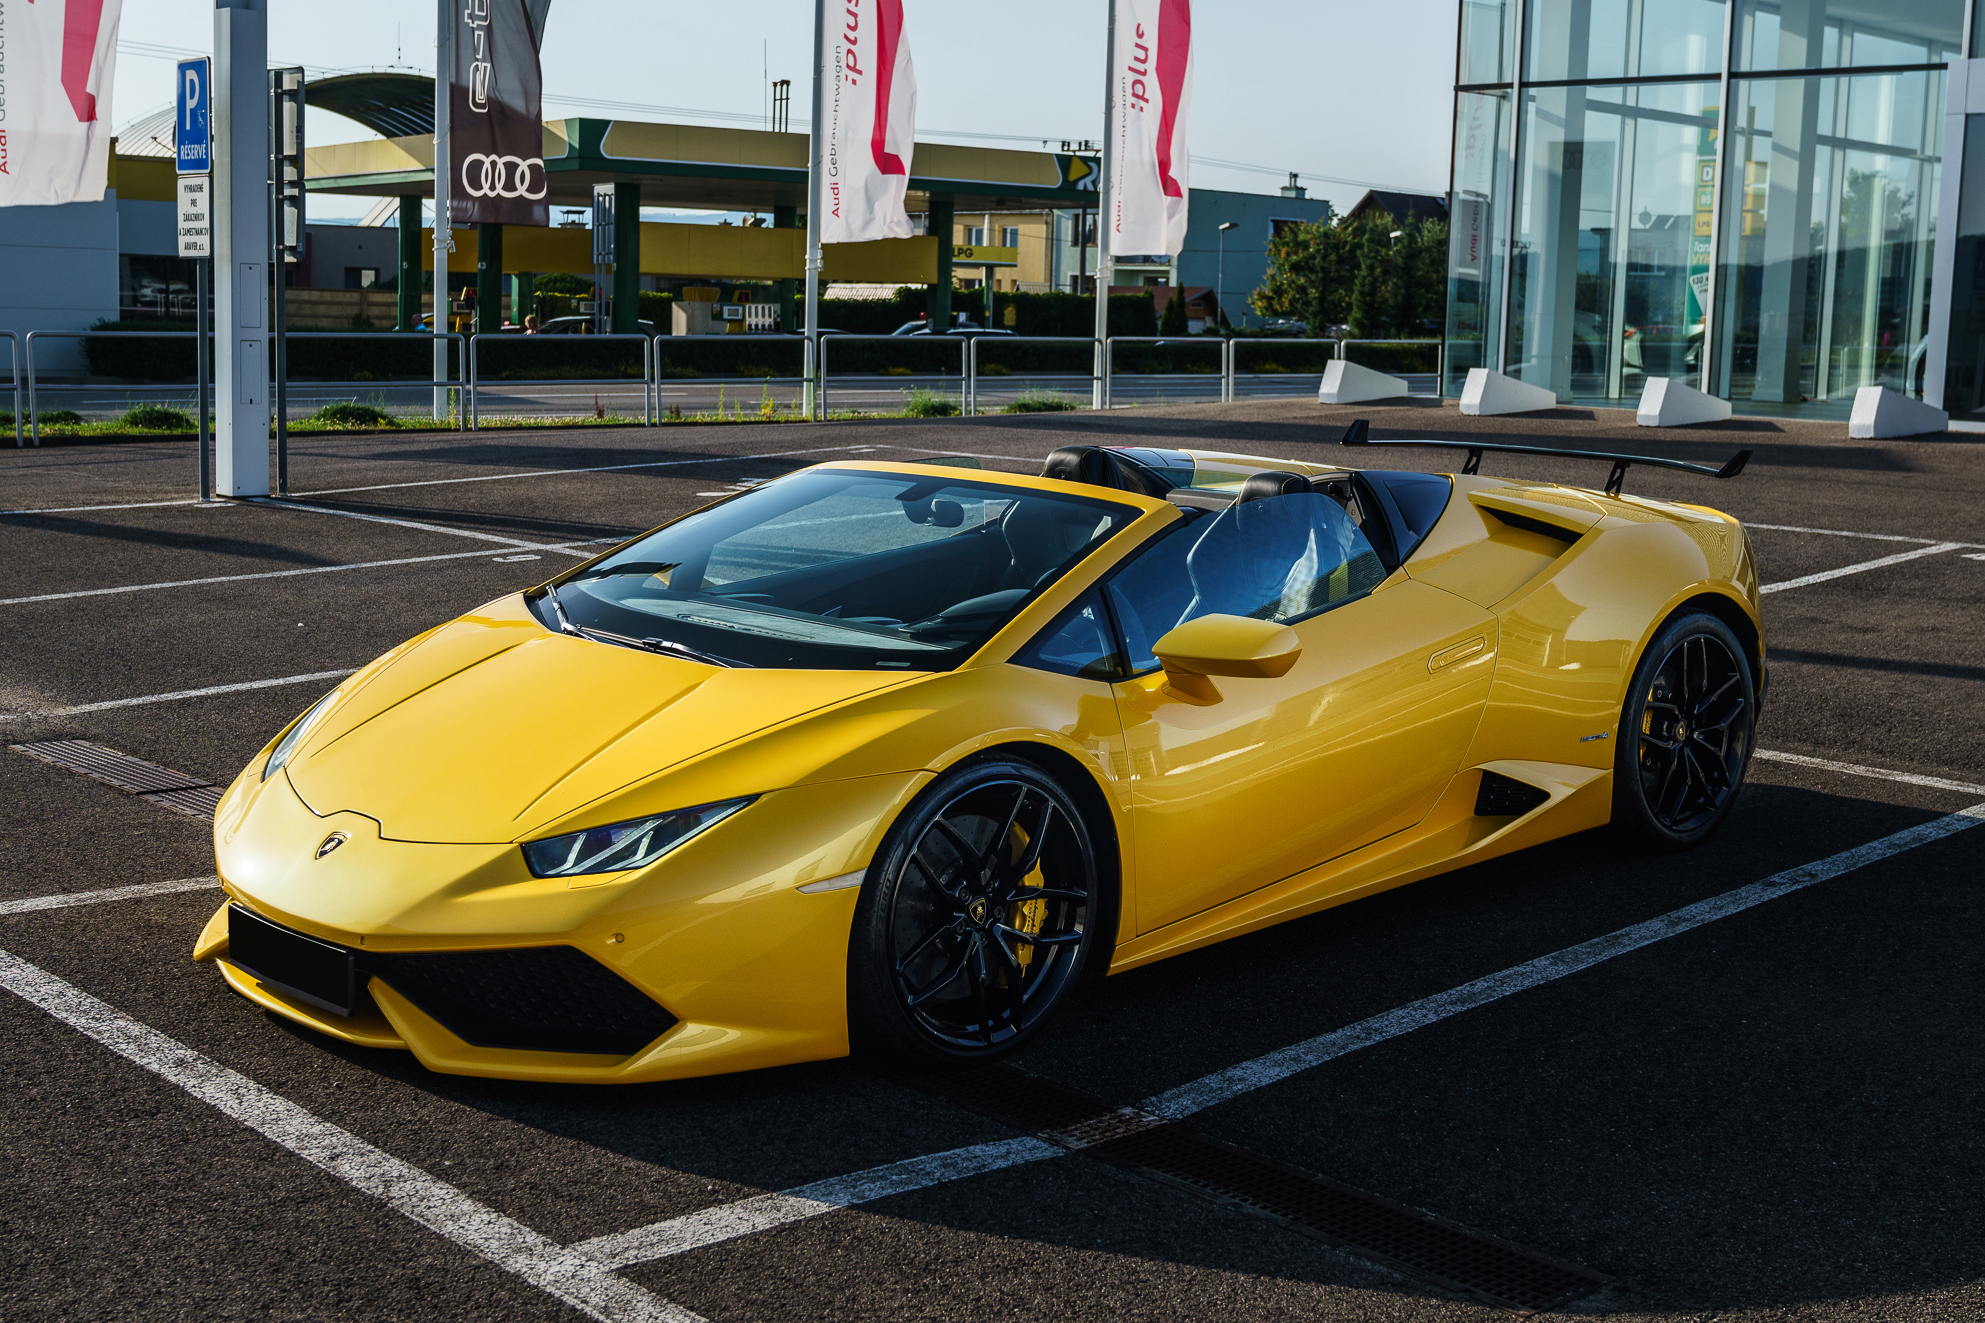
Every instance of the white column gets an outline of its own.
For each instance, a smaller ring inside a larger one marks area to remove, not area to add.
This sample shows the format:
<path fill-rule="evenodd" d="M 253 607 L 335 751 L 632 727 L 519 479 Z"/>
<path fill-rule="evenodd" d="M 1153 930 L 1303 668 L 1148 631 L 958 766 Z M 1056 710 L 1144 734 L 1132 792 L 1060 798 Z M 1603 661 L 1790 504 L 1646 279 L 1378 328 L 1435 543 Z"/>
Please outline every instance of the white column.
<path fill-rule="evenodd" d="M 1116 12 L 1115 0 L 1108 0 L 1109 12 L 1106 36 L 1106 80 L 1105 117 L 1100 166 L 1097 215 L 1098 247 L 1096 281 L 1094 375 L 1092 408 L 1108 408 L 1107 356 L 1104 342 L 1108 335 L 1108 294 L 1113 265 L 1108 238 L 1111 197 L 1110 186 L 1113 157 L 1111 135 L 1113 131 L 1116 72 L 1114 56 L 1114 39 Z"/>
<path fill-rule="evenodd" d="M 450 328 L 448 285 L 448 258 L 453 246 L 449 218 L 452 177 L 449 148 L 449 130 L 455 23 L 451 0 L 438 0 L 434 191 L 435 216 L 432 233 L 433 289 L 433 312 L 429 320 L 430 330 L 445 331 Z M 432 375 L 435 382 L 447 379 L 450 341 L 438 337 L 432 341 Z M 450 391 L 439 386 L 433 390 L 432 417 L 439 421 L 448 417 Z M 464 349 L 462 359 L 466 374 L 467 353 Z"/>
<path fill-rule="evenodd" d="M 216 493 L 225 496 L 266 496 L 269 492 L 269 345 L 268 280 L 269 230 L 266 0 L 217 0 L 214 21 L 213 106 L 214 153 L 212 218 L 216 285 L 215 350 Z"/>
<path fill-rule="evenodd" d="M 818 319 L 819 283 L 823 264 L 821 230 L 820 136 L 826 125 L 823 103 L 825 81 L 821 75 L 824 46 L 824 22 L 821 2 L 815 0 L 813 53 L 809 132 L 809 159 L 806 213 L 806 243 L 804 299 L 804 333 L 806 338 L 803 355 L 805 378 L 803 406 L 808 419 L 819 417 L 819 352 Z"/>

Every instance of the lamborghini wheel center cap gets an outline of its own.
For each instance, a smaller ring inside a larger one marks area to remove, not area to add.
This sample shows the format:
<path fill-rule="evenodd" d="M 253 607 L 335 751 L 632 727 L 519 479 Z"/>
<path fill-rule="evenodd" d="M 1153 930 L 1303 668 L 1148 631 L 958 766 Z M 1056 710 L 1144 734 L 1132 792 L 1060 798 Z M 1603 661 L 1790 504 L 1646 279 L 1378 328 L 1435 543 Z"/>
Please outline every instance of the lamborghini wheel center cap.
<path fill-rule="evenodd" d="M 987 924 L 991 913 L 991 905 L 987 898 L 980 896 L 971 898 L 966 907 L 966 916 L 975 925 L 983 927 Z"/>
<path fill-rule="evenodd" d="M 1689 729 L 1686 721 L 1676 723 L 1675 732 L 1675 737 L 1678 742 L 1685 741 L 1689 738 Z"/>

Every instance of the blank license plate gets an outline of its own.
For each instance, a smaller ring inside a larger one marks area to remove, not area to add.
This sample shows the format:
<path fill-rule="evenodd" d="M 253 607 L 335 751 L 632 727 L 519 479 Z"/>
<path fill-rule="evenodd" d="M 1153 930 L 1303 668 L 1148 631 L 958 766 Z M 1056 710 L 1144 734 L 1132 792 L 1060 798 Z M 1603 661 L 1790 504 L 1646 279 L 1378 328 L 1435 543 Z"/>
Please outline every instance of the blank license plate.
<path fill-rule="evenodd" d="M 314 939 L 271 922 L 235 903 L 229 906 L 229 946 L 225 959 L 262 981 L 305 1002 L 345 1017 L 351 1015 L 355 997 L 354 953 L 342 947 Z"/>

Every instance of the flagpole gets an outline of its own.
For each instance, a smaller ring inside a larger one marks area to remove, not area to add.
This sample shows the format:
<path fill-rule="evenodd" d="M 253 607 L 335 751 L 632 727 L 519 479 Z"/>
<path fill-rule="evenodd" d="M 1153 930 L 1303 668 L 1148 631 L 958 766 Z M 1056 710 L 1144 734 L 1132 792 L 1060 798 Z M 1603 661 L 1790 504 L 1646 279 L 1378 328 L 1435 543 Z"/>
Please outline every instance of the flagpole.
<path fill-rule="evenodd" d="M 804 408 L 808 419 L 817 419 L 820 399 L 818 318 L 819 282 L 822 268 L 821 221 L 820 135 L 826 121 L 822 103 L 825 87 L 821 73 L 824 50 L 823 0 L 816 0 L 814 7 L 814 30 L 807 200 L 804 332 Z"/>
<path fill-rule="evenodd" d="M 448 380 L 449 341 L 438 334 L 450 330 L 448 299 L 448 254 L 452 247 L 449 221 L 451 172 L 449 144 L 451 85 L 454 59 L 452 0 L 437 0 L 437 73 L 435 85 L 435 135 L 433 255 L 433 297 L 429 328 L 432 339 L 432 379 L 439 384 Z M 450 391 L 442 384 L 433 388 L 433 418 L 440 421 L 448 416 Z M 464 351 L 463 362 L 466 370 L 467 355 Z"/>
<path fill-rule="evenodd" d="M 1108 238 L 1111 209 L 1111 179 L 1115 78 L 1114 44 L 1116 0 L 1109 0 L 1106 47 L 1105 119 L 1100 166 L 1098 221 L 1098 257 L 1096 269 L 1094 372 L 1092 407 L 1100 410 L 1110 407 L 1107 348 L 1109 287 L 1113 266 Z"/>

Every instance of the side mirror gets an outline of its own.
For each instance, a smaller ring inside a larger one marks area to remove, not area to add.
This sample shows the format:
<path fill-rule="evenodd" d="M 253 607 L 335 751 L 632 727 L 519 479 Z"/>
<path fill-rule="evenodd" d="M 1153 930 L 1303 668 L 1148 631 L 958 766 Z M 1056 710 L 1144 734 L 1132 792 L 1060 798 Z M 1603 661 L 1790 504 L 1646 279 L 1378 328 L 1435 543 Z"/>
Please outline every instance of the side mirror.
<path fill-rule="evenodd" d="M 1152 648 L 1164 667 L 1168 691 L 1181 701 L 1205 706 L 1223 700 L 1220 692 L 1208 677 L 1275 678 L 1287 674 L 1301 654 L 1300 637 L 1286 625 L 1233 615 L 1213 614 L 1190 620 L 1165 633 Z"/>

